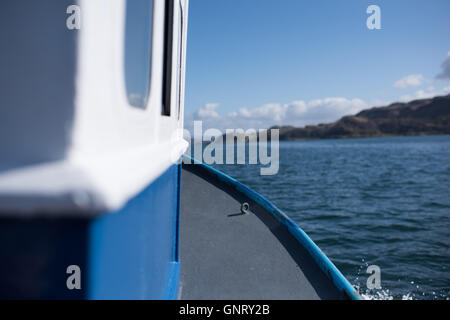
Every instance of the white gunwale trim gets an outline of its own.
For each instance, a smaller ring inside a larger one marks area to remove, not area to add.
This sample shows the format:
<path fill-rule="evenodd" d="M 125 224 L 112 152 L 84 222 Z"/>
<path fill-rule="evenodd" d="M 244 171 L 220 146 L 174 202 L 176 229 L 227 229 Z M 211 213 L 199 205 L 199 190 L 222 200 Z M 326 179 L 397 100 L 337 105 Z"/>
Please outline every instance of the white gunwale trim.
<path fill-rule="evenodd" d="M 189 143 L 181 138 L 172 142 L 138 148 L 123 150 L 119 153 L 85 157 L 75 155 L 65 160 L 24 167 L 8 171 L 0 172 L 0 215 L 16 215 L 20 213 L 27 216 L 44 215 L 60 215 L 67 216 L 94 215 L 118 210 L 130 199 L 138 194 L 168 169 L 171 165 L 178 164 Z"/>

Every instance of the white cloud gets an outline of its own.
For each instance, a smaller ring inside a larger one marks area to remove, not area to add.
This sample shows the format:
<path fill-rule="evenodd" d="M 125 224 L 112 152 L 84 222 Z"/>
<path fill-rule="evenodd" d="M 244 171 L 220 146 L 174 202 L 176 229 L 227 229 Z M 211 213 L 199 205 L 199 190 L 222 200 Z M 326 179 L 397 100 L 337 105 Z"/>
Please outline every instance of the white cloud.
<path fill-rule="evenodd" d="M 207 104 L 193 113 L 186 114 L 185 120 L 186 128 L 191 131 L 194 120 L 203 120 L 203 130 L 210 128 L 217 128 L 221 130 L 241 128 L 244 129 L 252 128 L 259 129 L 268 128 L 274 125 L 285 125 L 304 126 L 310 124 L 315 124 L 335 121 L 343 116 L 356 113 L 368 107 L 367 103 L 360 99 L 348 99 L 340 97 L 330 97 L 332 98 L 317 99 L 306 102 L 302 100 L 294 101 L 286 104 L 276 103 L 272 103 L 253 108 L 244 107 L 228 114 L 222 115 L 218 112 L 218 104 Z"/>
<path fill-rule="evenodd" d="M 424 82 L 424 78 L 422 74 L 411 74 L 413 75 L 409 75 L 397 81 L 393 84 L 394 87 L 399 88 L 405 88 L 410 87 L 419 86 Z"/>
<path fill-rule="evenodd" d="M 450 51 L 449 51 L 445 60 L 442 62 L 441 67 L 441 73 L 440 73 L 435 77 L 438 79 L 450 79 Z"/>
<path fill-rule="evenodd" d="M 437 89 L 432 86 L 427 87 L 429 88 L 419 90 L 411 94 L 401 96 L 399 99 L 402 102 L 408 102 L 412 100 L 423 99 L 431 98 L 437 96 L 446 95 L 450 93 L 450 86 L 441 89 Z"/>
<path fill-rule="evenodd" d="M 328 98 L 312 100 L 306 103 L 306 108 L 301 112 L 291 113 L 292 116 L 297 125 L 303 125 L 312 123 L 314 124 L 322 122 L 329 122 L 334 121 L 345 115 L 354 114 L 368 107 L 368 105 L 365 101 L 356 98 L 352 99 L 348 99 L 340 97 L 336 97 L 332 98 Z"/>
<path fill-rule="evenodd" d="M 219 115 L 215 110 L 218 108 L 219 104 L 217 103 L 207 103 L 204 107 L 197 110 L 196 113 L 196 118 L 199 119 L 217 118 L 220 116 Z"/>

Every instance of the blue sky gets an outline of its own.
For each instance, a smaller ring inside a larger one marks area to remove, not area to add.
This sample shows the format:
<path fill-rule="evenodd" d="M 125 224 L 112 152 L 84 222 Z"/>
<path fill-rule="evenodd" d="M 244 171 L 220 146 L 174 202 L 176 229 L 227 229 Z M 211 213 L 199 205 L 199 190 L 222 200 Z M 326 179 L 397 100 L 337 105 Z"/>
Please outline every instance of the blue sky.
<path fill-rule="evenodd" d="M 394 0 L 382 1 L 348 0 L 344 1 L 326 0 L 190 0 L 189 16 L 186 83 L 186 128 L 195 119 L 204 120 L 207 125 L 219 128 L 230 127 L 255 127 L 262 128 L 276 124 L 302 125 L 333 121 L 344 115 L 376 105 L 381 105 L 395 101 L 426 97 L 450 92 L 449 77 L 437 80 L 435 76 L 442 72 L 441 65 L 446 61 L 448 70 L 450 62 L 450 0 Z M 366 27 L 367 7 L 373 3 L 381 8 L 381 30 L 370 30 Z"/>

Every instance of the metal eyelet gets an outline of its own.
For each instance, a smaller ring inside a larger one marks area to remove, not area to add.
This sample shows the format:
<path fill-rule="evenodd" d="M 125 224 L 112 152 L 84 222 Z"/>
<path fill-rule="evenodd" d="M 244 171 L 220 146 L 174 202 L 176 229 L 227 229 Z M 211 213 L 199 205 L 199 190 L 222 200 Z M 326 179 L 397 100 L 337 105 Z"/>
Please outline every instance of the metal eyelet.
<path fill-rule="evenodd" d="M 248 203 L 246 202 L 245 202 L 241 204 L 241 211 L 244 215 L 245 214 L 249 213 L 249 209 L 250 207 Z"/>

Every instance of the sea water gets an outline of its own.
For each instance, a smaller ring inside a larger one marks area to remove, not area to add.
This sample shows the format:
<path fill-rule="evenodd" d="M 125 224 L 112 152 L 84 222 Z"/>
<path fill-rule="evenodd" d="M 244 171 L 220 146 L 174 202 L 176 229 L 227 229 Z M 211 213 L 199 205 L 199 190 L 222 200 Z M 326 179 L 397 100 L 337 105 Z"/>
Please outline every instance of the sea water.
<path fill-rule="evenodd" d="M 310 236 L 366 299 L 450 299 L 450 135 L 436 136 L 395 137 L 280 142 L 279 172 L 275 175 L 261 176 L 258 165 L 213 165 L 218 169 L 241 181 L 266 197 L 287 214 Z M 380 267 L 381 289 L 368 289 L 366 283 L 369 276 L 367 269 L 371 264 Z"/>

